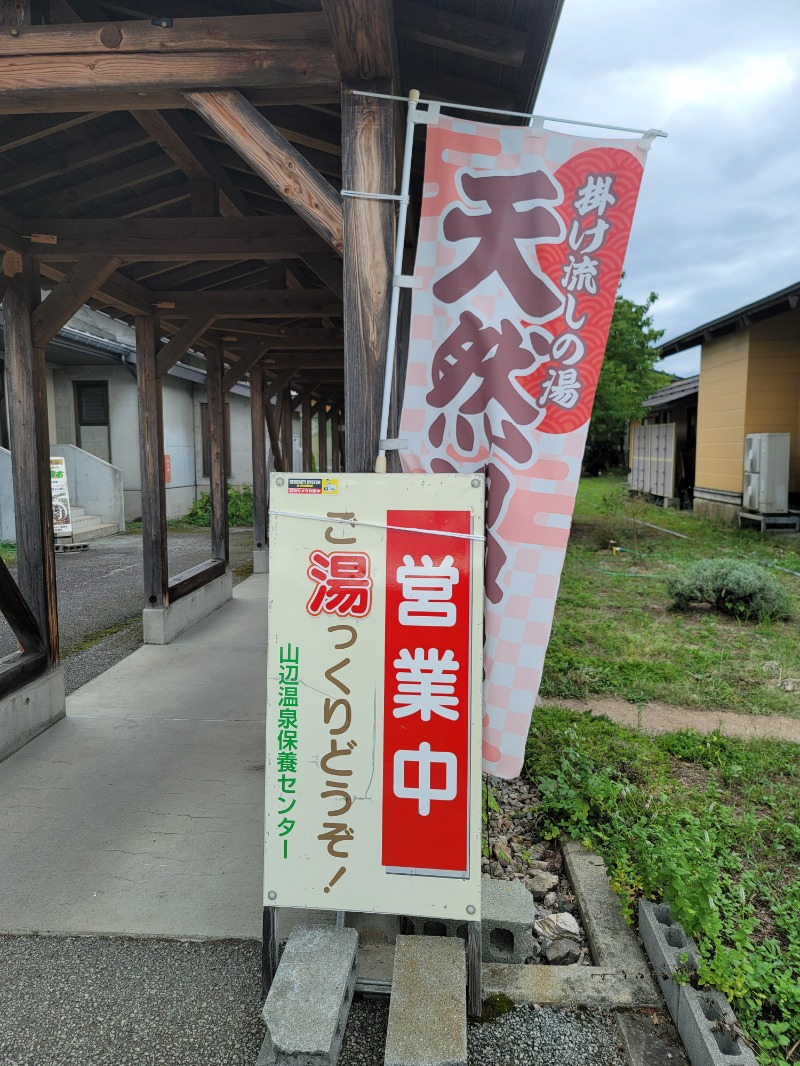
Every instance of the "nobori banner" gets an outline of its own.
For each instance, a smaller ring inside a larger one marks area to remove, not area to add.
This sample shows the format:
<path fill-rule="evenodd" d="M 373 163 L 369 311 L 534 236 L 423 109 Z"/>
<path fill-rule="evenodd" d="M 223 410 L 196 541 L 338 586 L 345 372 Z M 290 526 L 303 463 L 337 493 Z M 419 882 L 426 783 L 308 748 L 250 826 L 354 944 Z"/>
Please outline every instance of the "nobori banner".
<path fill-rule="evenodd" d="M 476 919 L 480 905 L 481 673 L 483 620 L 484 486 L 483 477 L 350 474 L 326 478 L 323 491 L 308 491 L 320 478 L 274 474 L 271 483 L 264 901 L 266 905 Z"/>
<path fill-rule="evenodd" d="M 401 457 L 406 472 L 486 472 L 488 488 L 483 768 L 505 778 L 519 774 L 549 636 L 589 421 L 649 140 L 587 140 L 538 128 L 502 127 L 440 116 L 428 129 L 425 177 L 412 306 L 411 337 L 400 436 L 409 442 Z"/>

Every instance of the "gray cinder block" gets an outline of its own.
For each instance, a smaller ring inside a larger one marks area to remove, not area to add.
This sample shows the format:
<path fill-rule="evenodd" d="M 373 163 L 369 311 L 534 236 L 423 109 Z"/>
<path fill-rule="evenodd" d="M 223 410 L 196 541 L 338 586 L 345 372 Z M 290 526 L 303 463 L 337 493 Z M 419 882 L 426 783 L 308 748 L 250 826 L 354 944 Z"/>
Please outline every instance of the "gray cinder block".
<path fill-rule="evenodd" d="M 277 1066 L 336 1066 L 355 984 L 358 935 L 354 929 L 297 926 L 289 937 L 263 1010 L 263 1017 L 274 1052 Z"/>
<path fill-rule="evenodd" d="M 457 938 L 422 936 L 397 936 L 384 1066 L 467 1066 L 466 984 L 466 963 L 463 943 Z"/>
<path fill-rule="evenodd" d="M 676 984 L 670 977 L 678 971 L 687 968 L 690 972 L 696 969 L 698 957 L 696 945 L 685 933 L 680 923 L 673 921 L 669 905 L 657 905 L 639 900 L 639 931 L 666 1002 L 693 1066 L 721 1066 L 735 1061 L 738 1066 L 756 1066 L 756 1058 L 743 1041 L 733 1035 L 736 1019 L 725 997 L 714 991 L 699 991 L 687 983 Z M 687 962 L 681 963 L 681 956 L 686 956 Z"/>
<path fill-rule="evenodd" d="M 484 878 L 481 884 L 482 957 L 484 962 L 522 964 L 533 952 L 533 938 L 532 929 L 535 916 L 535 910 L 532 896 L 520 881 L 507 881 Z"/>

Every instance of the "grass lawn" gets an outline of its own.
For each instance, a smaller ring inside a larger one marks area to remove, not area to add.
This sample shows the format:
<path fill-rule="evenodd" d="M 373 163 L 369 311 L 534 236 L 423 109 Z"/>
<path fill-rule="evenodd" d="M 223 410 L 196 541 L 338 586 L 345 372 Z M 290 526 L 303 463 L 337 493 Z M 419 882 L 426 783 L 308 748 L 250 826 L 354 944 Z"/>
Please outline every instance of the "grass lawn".
<path fill-rule="evenodd" d="M 764 1066 L 780 1066 L 800 1062 L 800 748 L 790 742 L 730 739 L 715 733 L 704 736 L 688 731 L 652 737 L 612 723 L 606 718 L 555 707 L 538 707 L 528 743 L 526 773 L 540 791 L 539 830 L 547 838 L 565 831 L 603 855 L 613 882 L 631 916 L 639 896 L 670 902 L 673 914 L 700 945 L 701 961 L 698 973 L 688 977 L 699 986 L 717 988 L 730 999 L 745 1035 Z"/>
<path fill-rule="evenodd" d="M 17 557 L 16 544 L 4 541 L 0 541 L 0 558 L 6 563 L 15 563 Z"/>
<path fill-rule="evenodd" d="M 571 699 L 610 694 L 638 703 L 656 700 L 675 706 L 730 710 L 758 715 L 783 714 L 800 718 L 800 578 L 784 571 L 800 571 L 800 536 L 763 536 L 759 533 L 720 526 L 689 514 L 626 500 L 623 477 L 584 478 L 580 486 L 540 694 Z M 740 558 L 765 565 L 793 599 L 794 617 L 790 622 L 744 622 L 701 608 L 679 613 L 671 611 L 665 583 L 670 574 L 709 558 Z M 633 518 L 687 535 L 686 541 L 634 522 Z M 614 540 L 623 551 L 614 555 L 609 544 Z"/>

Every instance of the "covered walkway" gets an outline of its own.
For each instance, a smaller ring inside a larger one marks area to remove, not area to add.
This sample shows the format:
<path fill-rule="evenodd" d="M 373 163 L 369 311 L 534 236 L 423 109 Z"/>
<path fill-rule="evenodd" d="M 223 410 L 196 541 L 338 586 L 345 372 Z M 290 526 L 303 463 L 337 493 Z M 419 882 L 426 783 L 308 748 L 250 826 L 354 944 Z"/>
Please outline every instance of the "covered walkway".
<path fill-rule="evenodd" d="M 144 646 L 67 698 L 67 716 L 3 763 L 0 787 L 0 932 L 106 933 L 139 936 L 260 939 L 262 916 L 262 846 L 267 593 L 267 575 L 255 575 L 236 587 L 231 601 L 168 646 Z"/>

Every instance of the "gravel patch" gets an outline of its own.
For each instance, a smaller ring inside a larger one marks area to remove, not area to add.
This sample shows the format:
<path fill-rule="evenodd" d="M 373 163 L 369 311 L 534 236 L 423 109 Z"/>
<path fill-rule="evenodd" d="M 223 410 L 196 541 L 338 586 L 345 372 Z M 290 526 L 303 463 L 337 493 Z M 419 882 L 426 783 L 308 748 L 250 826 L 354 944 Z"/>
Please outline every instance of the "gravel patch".
<path fill-rule="evenodd" d="M 240 1066 L 253 1066 L 263 1039 L 264 1029 L 260 1019 L 260 944 L 251 942 L 219 941 L 205 943 L 111 938 L 0 937 L 0 1062 L 5 1066 Z"/>
<path fill-rule="evenodd" d="M 529 963 L 557 965 L 591 965 L 591 959 L 576 900 L 569 882 L 563 872 L 563 858 L 557 845 L 539 839 L 537 828 L 538 793 L 524 777 L 509 781 L 484 775 L 484 782 L 488 789 L 484 846 L 489 855 L 482 856 L 482 874 L 496 880 L 519 880 L 533 896 L 535 908 L 533 955 L 525 961 Z"/>
<path fill-rule="evenodd" d="M 469 1022 L 468 1027 L 468 1066 L 621 1066 L 625 1066 L 626 1061 L 620 1049 L 620 1038 L 614 1015 L 603 1012 L 577 1012 L 525 1006 L 520 1006 L 492 1022 Z M 354 999 L 343 1043 L 340 1066 L 383 1066 L 389 1007 L 388 1000 Z"/>

